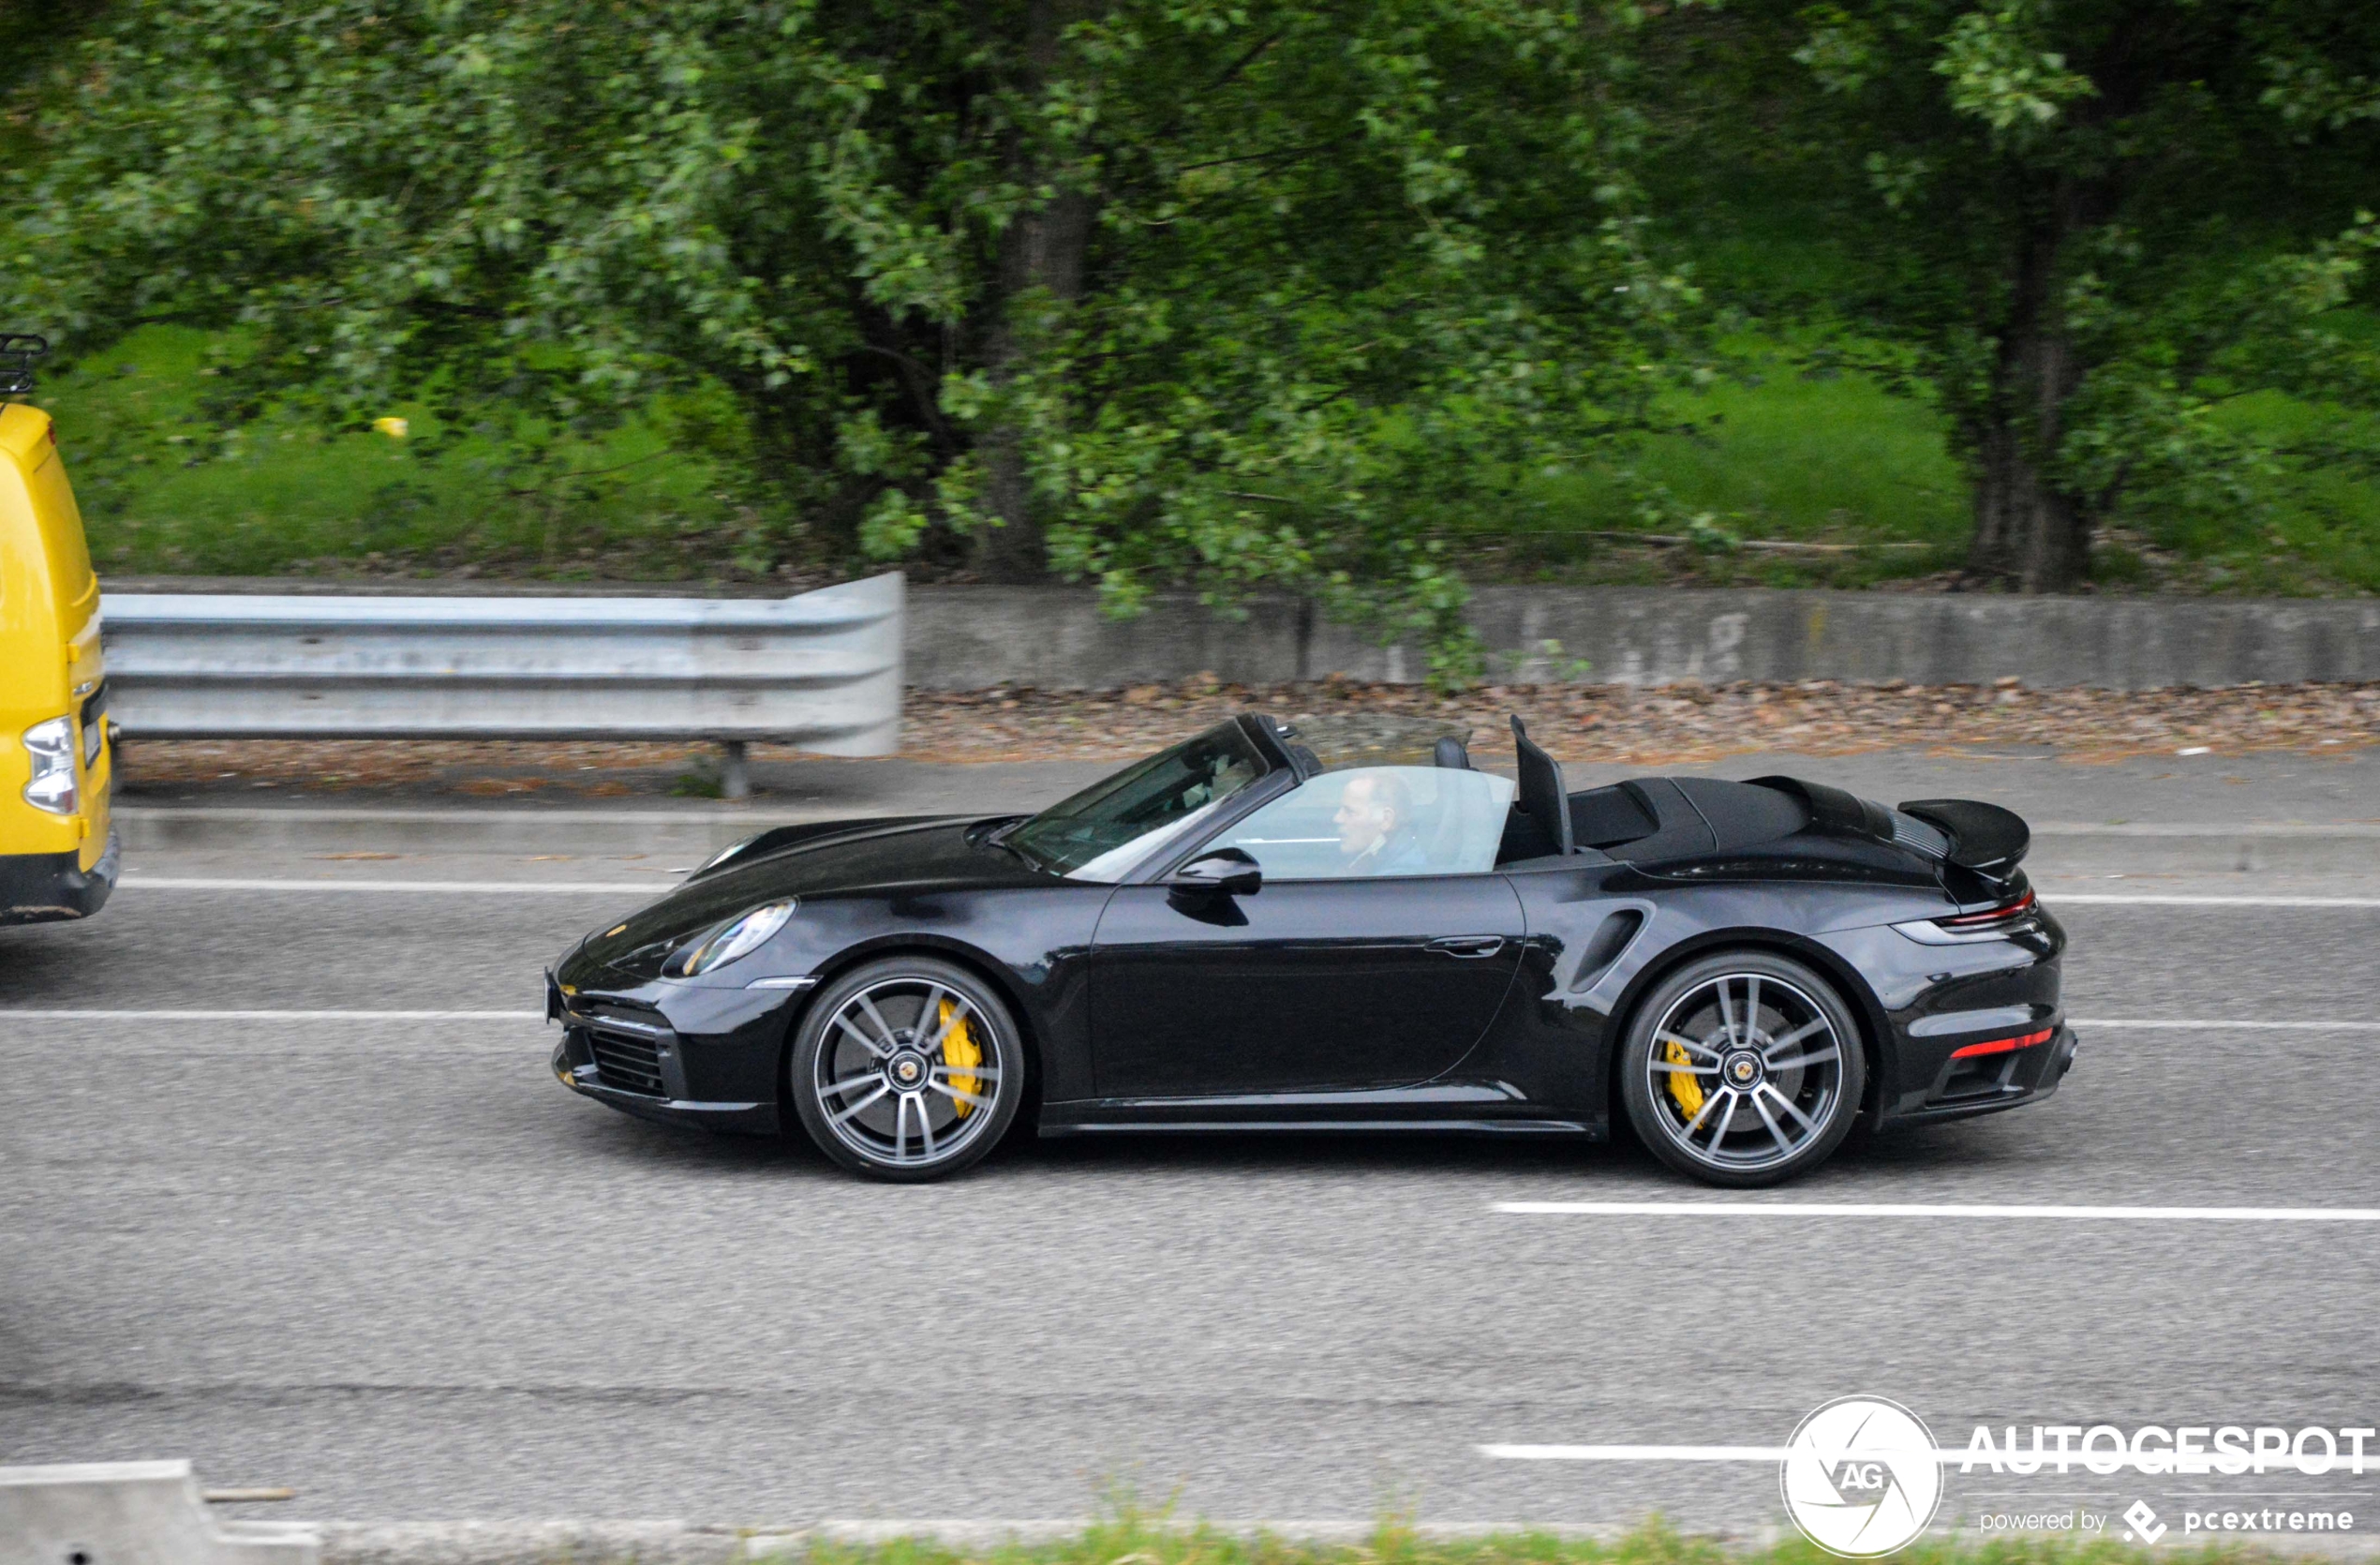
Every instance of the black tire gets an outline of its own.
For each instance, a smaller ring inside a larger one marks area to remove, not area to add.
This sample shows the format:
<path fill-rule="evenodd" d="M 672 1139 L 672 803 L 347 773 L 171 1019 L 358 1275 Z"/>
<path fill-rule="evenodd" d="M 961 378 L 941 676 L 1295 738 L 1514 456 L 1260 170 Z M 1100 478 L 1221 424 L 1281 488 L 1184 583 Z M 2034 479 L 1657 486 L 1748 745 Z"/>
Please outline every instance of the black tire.
<path fill-rule="evenodd" d="M 1857 1021 L 1832 983 L 1807 965 L 1769 952 L 1721 951 L 1689 962 L 1649 992 L 1630 1016 L 1620 1051 L 1620 1090 L 1630 1125 L 1646 1147 L 1670 1167 L 1709 1185 L 1743 1188 L 1778 1185 L 1822 1163 L 1836 1151 L 1857 1120 L 1865 1085 L 1865 1058 Z"/>
<path fill-rule="evenodd" d="M 825 988 L 808 1009 L 788 1055 L 788 1082 L 796 1115 L 812 1141 L 834 1162 L 860 1175 L 891 1182 L 916 1183 L 948 1177 L 976 1164 L 1007 1133 L 1025 1093 L 1026 1060 L 1020 1034 L 1009 1008 L 990 988 L 962 967 L 926 956 L 900 956 L 862 965 Z"/>

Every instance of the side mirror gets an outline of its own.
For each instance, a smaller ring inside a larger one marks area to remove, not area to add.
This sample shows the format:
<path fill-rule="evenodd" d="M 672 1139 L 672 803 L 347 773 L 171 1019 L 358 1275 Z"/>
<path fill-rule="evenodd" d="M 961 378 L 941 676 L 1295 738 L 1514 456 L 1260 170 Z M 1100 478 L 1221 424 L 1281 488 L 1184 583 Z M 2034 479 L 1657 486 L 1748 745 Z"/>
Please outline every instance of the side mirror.
<path fill-rule="evenodd" d="M 1178 870 L 1168 885 L 1177 892 L 1209 893 L 1231 896 L 1254 895 L 1261 889 L 1262 876 L 1258 863 L 1249 853 L 1238 848 L 1222 848 L 1197 857 Z"/>

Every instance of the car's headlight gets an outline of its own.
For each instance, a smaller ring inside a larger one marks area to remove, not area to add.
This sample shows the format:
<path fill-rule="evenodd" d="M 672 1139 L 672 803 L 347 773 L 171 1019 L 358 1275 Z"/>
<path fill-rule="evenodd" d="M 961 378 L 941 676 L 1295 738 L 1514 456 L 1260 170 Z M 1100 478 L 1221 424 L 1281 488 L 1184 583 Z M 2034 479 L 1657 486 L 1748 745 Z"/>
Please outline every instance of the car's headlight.
<path fill-rule="evenodd" d="M 22 791 L 23 797 L 34 808 L 57 815 L 72 815 L 79 806 L 71 720 L 62 716 L 37 723 L 24 731 L 22 738 L 32 759 L 32 777 Z"/>
<path fill-rule="evenodd" d="M 762 945 L 784 926 L 795 911 L 797 902 L 790 899 L 759 907 L 714 928 L 675 956 L 668 966 L 669 976 L 684 977 L 702 975 L 733 961 Z"/>

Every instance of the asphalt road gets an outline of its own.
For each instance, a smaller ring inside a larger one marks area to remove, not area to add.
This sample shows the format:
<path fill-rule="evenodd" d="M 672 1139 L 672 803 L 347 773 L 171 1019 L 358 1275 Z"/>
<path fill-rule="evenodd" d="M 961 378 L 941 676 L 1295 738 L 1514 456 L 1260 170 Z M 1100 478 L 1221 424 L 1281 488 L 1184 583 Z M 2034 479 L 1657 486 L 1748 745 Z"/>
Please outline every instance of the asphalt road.
<path fill-rule="evenodd" d="M 207 1483 L 296 1485 L 314 1518 L 673 1516 L 736 1523 L 1073 1516 L 1112 1483 L 1211 1518 L 1347 1518 L 1403 1505 L 1434 1521 L 1629 1522 L 1657 1509 L 1689 1526 L 1757 1526 L 1778 1514 L 1773 1465 L 1499 1460 L 1480 1448 L 1503 1443 L 1778 1445 L 1818 1403 L 1854 1392 L 1895 1397 L 1957 1446 L 1974 1424 L 2380 1424 L 2371 1348 L 2380 1223 L 1502 1214 L 1497 1201 L 1708 1200 L 1632 1150 L 1397 1141 L 1015 1143 L 961 1183 L 900 1190 L 852 1183 L 806 1151 L 649 1128 L 563 1093 L 543 1070 L 551 1036 L 532 1014 L 432 1021 L 133 1015 L 0 1019 L 0 1463 L 192 1456 Z M 2338 1031 L 2092 1027 L 2065 1091 L 2035 1110 L 1871 1143 L 1769 1201 L 2380 1208 L 2380 907 L 2090 905 L 2070 907 L 2069 1007 L 2084 1020 L 2343 1023 Z M 536 1011 L 542 961 L 670 866 L 632 862 L 324 861 L 290 855 L 244 865 L 248 877 L 602 883 L 573 891 L 130 888 L 91 925 L 0 932 L 0 1011 Z M 1944 1515 L 2144 1497 L 2170 1516 L 2193 1497 L 2317 1493 L 2380 1521 L 2379 1459 L 2373 1474 L 2198 1479 L 1952 1476 Z M 218 863 L 151 854 L 134 869 L 155 882 L 221 875 Z M 2380 900 L 2380 885 L 2314 878 L 2306 887 Z"/>

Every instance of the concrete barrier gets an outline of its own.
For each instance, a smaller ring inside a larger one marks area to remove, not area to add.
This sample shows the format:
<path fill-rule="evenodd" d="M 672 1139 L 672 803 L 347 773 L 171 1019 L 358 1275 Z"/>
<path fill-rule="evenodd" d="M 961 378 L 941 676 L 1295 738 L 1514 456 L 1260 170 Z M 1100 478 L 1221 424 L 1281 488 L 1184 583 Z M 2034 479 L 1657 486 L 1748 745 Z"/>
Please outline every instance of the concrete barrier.
<path fill-rule="evenodd" d="M 319 1532 L 305 1524 L 219 1519 L 207 1509 L 187 1461 L 0 1468 L 0 1560 L 8 1565 L 320 1565 Z"/>
<path fill-rule="evenodd" d="M 1476 592 L 1467 616 L 1490 653 L 1493 676 L 1520 683 L 1580 681 L 1645 686 L 1685 682 L 1903 679 L 1917 684 L 1986 684 L 2009 676 L 2034 687 L 2081 686 L 2121 690 L 2380 678 L 2380 601 L 2055 597 L 1805 590 L 1603 588 L 1482 588 Z M 1380 645 L 1288 598 L 1256 599 L 1239 620 L 1215 615 L 1188 595 L 1160 596 L 1136 619 L 1105 619 L 1087 589 L 944 587 L 913 591 L 907 663 L 910 681 L 927 689 L 973 689 L 1003 682 L 1046 688 L 1104 688 L 1211 673 L 1229 682 L 1264 683 L 1342 675 L 1367 681 L 1419 682 L 1429 670 L 1418 648 Z"/>

